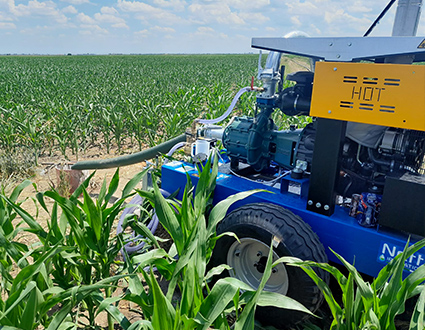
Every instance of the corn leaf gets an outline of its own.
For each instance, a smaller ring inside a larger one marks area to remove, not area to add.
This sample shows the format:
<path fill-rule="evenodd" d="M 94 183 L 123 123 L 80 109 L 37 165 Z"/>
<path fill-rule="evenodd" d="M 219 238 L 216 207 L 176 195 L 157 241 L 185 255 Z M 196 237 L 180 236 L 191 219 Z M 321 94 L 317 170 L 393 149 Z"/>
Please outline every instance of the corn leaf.
<path fill-rule="evenodd" d="M 15 203 L 17 199 L 23 190 L 30 185 L 31 185 L 31 181 L 29 180 L 24 180 L 24 181 L 14 188 L 9 198 L 11 202 Z"/>
<path fill-rule="evenodd" d="M 239 287 L 233 285 L 230 282 L 220 279 L 214 286 L 211 291 L 202 303 L 198 312 L 195 318 L 201 325 L 196 328 L 204 330 L 208 329 L 211 325 L 223 312 L 226 308 L 229 302 L 231 302 L 239 291 Z"/>
<path fill-rule="evenodd" d="M 40 304 L 44 301 L 43 297 L 40 291 L 37 287 L 34 287 L 25 303 L 25 307 L 24 309 L 19 327 L 25 330 L 30 330 L 34 329 L 34 326 L 37 325 L 37 320 L 36 316 L 38 312 L 38 308 Z"/>
<path fill-rule="evenodd" d="M 224 218 L 230 206 L 236 202 L 252 195 L 259 192 L 268 192 L 264 190 L 258 189 L 254 190 L 242 192 L 232 195 L 216 204 L 209 215 L 209 219 L 208 223 L 207 232 L 209 236 L 213 235 L 215 233 L 217 224 Z"/>
<path fill-rule="evenodd" d="M 182 230 L 176 216 L 170 206 L 162 195 L 156 183 L 154 181 L 154 194 L 155 206 L 156 212 L 160 222 L 169 233 L 173 240 L 176 245 L 179 255 L 181 255 L 184 248 L 184 243 L 183 239 Z"/>
<path fill-rule="evenodd" d="M 409 327 L 409 330 L 421 330 L 425 329 L 425 286 L 424 286 L 416 303 L 411 319 Z"/>
<path fill-rule="evenodd" d="M 170 302 L 167 300 L 157 282 L 152 270 L 151 270 L 150 274 L 151 288 L 153 295 L 154 301 L 154 305 L 152 319 L 152 325 L 154 329 L 173 329 L 176 316 L 176 312 Z"/>
<path fill-rule="evenodd" d="M 84 188 L 83 191 L 84 201 L 83 208 L 84 212 L 85 210 L 86 220 L 87 222 L 94 232 L 96 237 L 97 242 L 99 242 L 100 241 L 103 228 L 102 227 L 102 215 L 101 210 L 98 209 L 93 201 Z M 109 235 L 109 230 L 108 233 Z"/>
<path fill-rule="evenodd" d="M 144 176 L 145 176 L 149 169 L 150 168 L 147 168 L 142 171 L 136 174 L 125 186 L 122 192 L 122 194 L 121 198 L 126 198 L 140 182 Z"/>

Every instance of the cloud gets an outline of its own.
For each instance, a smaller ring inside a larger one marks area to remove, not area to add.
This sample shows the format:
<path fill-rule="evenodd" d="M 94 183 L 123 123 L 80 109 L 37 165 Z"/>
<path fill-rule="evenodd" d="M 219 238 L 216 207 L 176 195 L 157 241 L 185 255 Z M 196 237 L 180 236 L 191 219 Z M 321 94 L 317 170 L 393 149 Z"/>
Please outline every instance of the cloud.
<path fill-rule="evenodd" d="M 16 29 L 16 25 L 14 23 L 6 22 L 0 22 L 0 29 Z"/>
<path fill-rule="evenodd" d="M 4 13 L 0 11 L 0 21 L 13 21 L 13 18 L 4 14 Z"/>
<path fill-rule="evenodd" d="M 237 9 L 246 10 L 257 9 L 261 9 L 269 5 L 270 5 L 270 0 L 257 0 L 253 1 L 239 0 L 225 0 L 225 3 L 229 6 Z"/>
<path fill-rule="evenodd" d="M 143 21 L 149 21 L 152 19 L 157 20 L 162 22 L 162 24 L 171 25 L 181 23 L 185 21 L 185 20 L 169 11 L 159 8 L 153 6 L 139 1 L 134 1 L 118 0 L 117 7 L 123 11 L 137 14 L 136 18 Z"/>
<path fill-rule="evenodd" d="M 97 26 L 104 24 L 110 24 L 114 28 L 122 28 L 129 29 L 129 27 L 124 19 L 118 16 L 119 12 L 115 8 L 111 7 L 103 7 L 100 9 L 100 13 L 95 13 L 92 17 L 87 15 L 83 13 L 79 13 L 77 16 L 77 21 L 81 23 L 81 24 Z"/>
<path fill-rule="evenodd" d="M 122 28 L 129 29 L 129 26 L 125 23 L 118 23 L 110 25 L 114 28 Z"/>
<path fill-rule="evenodd" d="M 264 29 L 267 31 L 271 32 L 275 32 L 278 30 L 274 27 L 271 27 L 269 26 Z"/>
<path fill-rule="evenodd" d="M 96 35 L 94 34 L 100 35 L 98 34 L 104 35 L 109 34 L 109 31 L 95 24 L 84 24 L 80 25 L 80 27 L 82 30 L 78 33 L 85 35 Z"/>
<path fill-rule="evenodd" d="M 140 30 L 133 33 L 136 37 L 139 37 L 144 38 L 149 36 L 150 32 L 146 29 L 142 30 Z"/>
<path fill-rule="evenodd" d="M 307 15 L 311 15 L 316 16 L 321 15 L 321 11 L 316 5 L 311 2 L 308 1 L 304 2 L 300 2 L 300 0 L 296 0 L 298 1 L 293 1 L 287 2 L 285 3 L 288 8 L 288 12 L 291 14 L 300 15 L 298 14 Z"/>
<path fill-rule="evenodd" d="M 13 1 L 8 1 L 10 11 L 14 15 L 18 17 L 24 17 L 28 16 L 35 17 L 33 16 L 51 17 L 57 22 L 62 24 L 67 22 L 68 18 L 56 8 L 56 4 L 52 1 L 48 1 L 40 2 L 36 0 L 30 0 L 27 5 L 21 4 L 15 5 Z"/>
<path fill-rule="evenodd" d="M 241 12 L 243 13 L 239 13 L 239 17 L 243 19 L 245 21 L 251 21 L 256 23 L 257 24 L 264 24 L 264 23 L 269 21 L 270 19 L 270 18 L 265 16 L 261 13 L 257 12 Z"/>
<path fill-rule="evenodd" d="M 107 7 L 105 6 L 101 8 L 100 12 L 103 14 L 115 15 L 119 14 L 117 10 L 116 9 L 112 7 Z"/>
<path fill-rule="evenodd" d="M 347 35 L 354 35 L 364 31 L 370 25 L 371 21 L 370 13 L 373 11 L 377 16 L 381 9 L 381 3 L 363 0 L 355 0 L 351 2 L 346 1 L 324 0 L 294 0 L 285 3 L 288 13 L 291 14 L 291 22 L 298 28 L 304 29 L 303 25 L 305 22 L 314 20 L 314 28 L 310 23 L 310 26 L 305 25 L 306 32 L 313 34 L 317 34 L 336 35 L 340 36 Z"/>
<path fill-rule="evenodd" d="M 204 27 L 200 27 L 197 29 L 197 33 L 200 34 L 208 34 L 215 33 L 215 30 L 213 28 L 209 27 L 206 27 L 202 26 Z"/>
<path fill-rule="evenodd" d="M 302 25 L 301 20 L 300 22 L 299 16 L 292 16 L 290 20 L 291 20 L 292 23 L 298 27 Z"/>
<path fill-rule="evenodd" d="M 314 34 L 321 35 L 322 33 L 322 32 L 316 25 L 312 24 L 310 24 L 310 28 L 316 33 Z"/>
<path fill-rule="evenodd" d="M 154 4 L 165 8 L 172 8 L 174 12 L 175 11 L 183 11 L 187 5 L 188 4 L 184 1 L 178 0 L 154 0 Z"/>
<path fill-rule="evenodd" d="M 78 11 L 74 6 L 70 5 L 62 9 L 62 11 L 63 13 L 76 14 L 78 13 Z"/>
<path fill-rule="evenodd" d="M 342 9 L 337 9 L 339 10 L 330 11 L 326 11 L 325 14 L 324 19 L 325 17 L 325 22 L 331 25 L 336 24 L 342 23 L 349 24 L 356 24 L 367 25 L 371 23 L 370 19 L 364 18 L 359 18 L 349 14 Z"/>
<path fill-rule="evenodd" d="M 354 1 L 351 5 L 346 8 L 348 12 L 355 13 L 367 13 L 372 11 L 373 10 L 370 6 L 370 3 L 366 3 L 365 1 Z"/>
<path fill-rule="evenodd" d="M 206 3 L 208 4 L 195 3 L 188 7 L 189 11 L 193 14 L 196 19 L 204 24 L 216 23 L 230 25 L 244 25 L 245 23 L 244 19 L 239 16 L 236 12 L 232 12 L 229 6 L 222 3 Z"/>
<path fill-rule="evenodd" d="M 94 16 L 94 20 L 95 20 L 100 23 L 108 23 L 112 24 L 125 23 L 125 20 L 122 18 L 115 16 L 116 15 L 106 14 L 96 13 Z"/>
<path fill-rule="evenodd" d="M 154 7 L 145 3 L 137 1 L 118 0 L 118 2 L 117 6 L 122 10 L 128 12 L 135 12 L 133 13 L 140 12 L 152 12 L 157 10 L 158 9 Z"/>
<path fill-rule="evenodd" d="M 83 13 L 79 13 L 77 16 L 77 20 L 81 23 L 91 25 L 95 25 L 96 23 L 96 21 L 94 19 L 87 15 Z"/>
<path fill-rule="evenodd" d="M 174 33 L 177 31 L 174 29 L 169 27 L 165 27 L 155 26 L 149 30 L 165 33 Z"/>
<path fill-rule="evenodd" d="M 80 5 L 86 3 L 90 3 L 90 1 L 88 0 L 62 0 L 60 1 L 65 2 L 75 5 Z"/>

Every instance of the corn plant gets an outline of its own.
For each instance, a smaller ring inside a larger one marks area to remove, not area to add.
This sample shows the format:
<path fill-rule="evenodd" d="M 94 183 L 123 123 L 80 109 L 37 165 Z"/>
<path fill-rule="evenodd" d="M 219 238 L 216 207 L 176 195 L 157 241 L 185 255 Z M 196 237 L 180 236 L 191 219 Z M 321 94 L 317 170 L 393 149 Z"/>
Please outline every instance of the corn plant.
<path fill-rule="evenodd" d="M 122 210 L 124 201 L 138 183 L 145 172 L 141 172 L 128 182 L 123 191 L 121 198 L 109 206 L 113 194 L 118 190 L 119 174 L 117 170 L 109 185 L 104 181 L 97 200 L 95 201 L 90 197 L 86 190 L 90 177 L 77 189 L 69 199 L 61 196 L 55 191 L 49 191 L 36 195 L 40 205 L 51 215 L 48 224 L 49 229 L 46 233 L 36 222 L 34 218 L 10 199 L 3 197 L 7 203 L 27 223 L 31 225 L 32 231 L 39 236 L 42 246 L 30 254 L 34 260 L 41 260 L 44 254 L 58 246 L 60 253 L 54 253 L 48 260 L 43 263 L 47 274 L 53 274 L 52 283 L 63 291 L 72 292 L 77 286 L 92 287 L 94 291 L 86 290 L 77 303 L 83 303 L 88 312 L 87 318 L 90 325 L 95 326 L 96 310 L 103 300 L 112 294 L 113 288 L 119 278 L 111 278 L 111 269 L 116 263 L 115 259 L 121 248 L 120 239 L 111 237 L 112 228 L 117 216 Z M 55 202 L 51 211 L 46 207 L 45 198 L 51 198 Z M 113 326 L 112 320 L 113 312 L 108 315 L 109 326 L 112 330 Z M 69 309 L 78 304 L 74 301 L 69 303 Z M 79 194 L 83 194 L 83 201 L 78 200 Z M 20 285 L 24 288 L 26 283 L 21 280 Z M 11 291 L 16 291 L 12 284 Z M 103 287 L 95 287 L 102 283 Z M 58 212 L 59 206 L 63 212 Z M 100 288 L 104 290 L 102 295 Z M 67 314 L 62 313 L 64 318 Z M 105 286 L 105 281 L 109 283 Z"/>
<path fill-rule="evenodd" d="M 382 269 L 372 283 L 365 282 L 354 266 L 349 263 L 337 253 L 332 251 L 338 258 L 348 271 L 348 277 L 344 276 L 338 269 L 327 264 L 322 264 L 309 261 L 301 261 L 295 258 L 287 257 L 279 259 L 276 263 L 284 261 L 293 266 L 300 267 L 314 280 L 322 292 L 333 316 L 333 321 L 331 325 L 331 330 L 377 329 L 396 330 L 394 321 L 396 316 L 404 312 L 406 300 L 421 293 L 411 321 L 410 329 L 423 329 L 425 317 L 424 302 L 425 296 L 423 283 L 425 279 L 425 265 L 421 266 L 405 277 L 404 271 L 405 261 L 416 252 L 425 246 L 425 240 L 421 240 L 409 247 L 409 242 L 406 243 L 405 249 Z M 330 273 L 337 280 L 342 292 L 342 306 L 338 303 L 329 287 L 315 272 L 311 267 L 318 267 Z"/>
<path fill-rule="evenodd" d="M 46 251 L 43 246 L 39 249 L 44 251 L 34 259 L 34 263 L 27 265 L 17 274 L 12 283 L 12 290 L 5 300 L 0 297 L 0 328 L 5 329 L 12 329 L 33 330 L 41 327 L 51 330 L 57 330 L 63 328 L 77 327 L 77 323 L 72 320 L 73 309 L 91 296 L 100 305 L 105 300 L 102 296 L 102 290 L 107 290 L 111 288 L 111 283 L 115 283 L 124 276 L 115 276 L 109 277 L 91 285 L 86 285 L 73 287 L 66 290 L 55 286 L 49 272 L 49 266 L 55 255 L 61 254 L 69 252 L 69 249 L 59 242 L 54 246 Z M 129 325 L 129 321 L 120 315 L 115 307 L 111 305 L 103 307 L 111 316 L 124 325 Z"/>
<path fill-rule="evenodd" d="M 26 330 L 30 330 L 34 329 L 38 326 L 45 323 L 48 319 L 47 312 L 41 312 L 40 307 L 51 295 L 42 293 L 52 288 L 52 282 L 48 274 L 45 264 L 55 253 L 59 253 L 63 248 L 56 246 L 41 256 L 31 265 L 27 264 L 18 274 L 13 281 L 10 293 L 5 301 L 0 301 L 0 325 L 11 326 Z"/>
<path fill-rule="evenodd" d="M 113 305 L 104 302 L 112 293 L 118 281 L 129 274 L 111 276 L 111 272 L 116 264 L 116 257 L 121 247 L 122 237 L 112 237 L 111 233 L 115 219 L 122 209 L 124 201 L 139 182 L 145 172 L 141 172 L 128 182 L 123 191 L 120 199 L 109 206 L 111 199 L 118 187 L 119 175 L 117 170 L 108 188 L 104 180 L 98 200 L 93 201 L 86 191 L 91 176 L 79 187 L 69 199 L 61 197 L 56 191 L 39 192 L 36 196 L 40 204 L 50 215 L 47 233 L 31 215 L 26 212 L 16 200 L 22 190 L 29 185 L 29 181 L 25 181 L 14 190 L 9 198 L 0 194 L 0 216 L 2 223 L 0 239 L 1 243 L 0 253 L 4 259 L 2 263 L 2 273 L 9 276 L 2 276 L 7 299 L 0 302 L 0 325 L 13 326 L 23 329 L 33 329 L 41 325 L 49 329 L 57 329 L 66 321 L 78 326 L 82 317 L 87 318 L 90 325 L 94 327 L 96 314 L 105 309 L 108 313 L 109 328 L 113 328 L 113 318 L 124 325 L 129 323 Z M 10 224 L 18 214 L 30 228 L 26 230 L 38 236 L 41 244 L 34 250 L 30 250 L 26 246 L 10 241 L 18 231 Z M 8 274 L 13 260 L 22 268 L 14 279 Z M 53 318 L 49 317 L 51 311 L 57 304 L 62 304 L 60 309 Z M 46 207 L 45 198 L 50 198 L 55 201 L 51 211 Z M 78 312 L 82 309 L 87 309 L 88 317 Z M 25 259 L 30 256 L 34 262 L 30 265 Z M 81 193 L 84 197 L 83 202 L 77 199 Z"/>
<path fill-rule="evenodd" d="M 2 195 L 0 198 L 0 285 L 2 294 L 9 294 L 12 286 L 13 279 L 10 274 L 15 261 L 18 267 L 22 268 L 28 265 L 28 261 L 26 260 L 25 255 L 28 251 L 28 247 L 21 243 L 14 241 L 18 233 L 23 230 L 20 226 L 19 222 L 15 227 L 13 222 L 16 218 L 17 214 L 11 206 L 6 201 L 2 196 L 5 196 L 5 192 L 3 187 Z M 22 190 L 31 184 L 30 181 L 26 180 L 17 186 L 12 192 L 8 199 L 10 202 L 18 204 L 17 200 Z"/>
<path fill-rule="evenodd" d="M 309 313 L 309 311 L 297 302 L 285 296 L 270 292 L 263 292 L 262 289 L 271 273 L 271 256 L 268 262 L 262 284 L 257 292 L 239 280 L 231 278 L 220 279 L 210 290 L 208 281 L 213 275 L 220 274 L 228 266 L 222 265 L 207 271 L 207 265 L 216 241 L 216 226 L 224 217 L 232 204 L 257 192 L 253 191 L 239 193 L 224 200 L 211 209 L 207 220 L 205 215 L 210 206 L 210 199 L 215 187 L 215 182 L 218 168 L 216 156 L 211 170 L 211 157 L 200 174 L 195 194 L 189 176 L 180 206 L 165 199 L 154 182 L 154 192 L 137 191 L 143 196 L 147 198 L 153 203 L 160 222 L 170 235 L 174 243 L 168 253 L 160 248 L 132 257 L 129 267 L 130 273 L 137 266 L 149 288 L 147 293 L 137 278 L 131 278 L 129 284 L 129 293 L 122 298 L 131 301 L 141 306 L 145 319 L 136 325 L 140 328 L 163 329 L 207 329 L 212 326 L 229 329 L 226 316 L 230 311 L 238 311 L 240 306 L 246 305 L 240 316 L 235 329 L 252 329 L 256 304 L 296 309 Z M 169 282 L 166 294 L 162 292 L 152 270 L 153 265 Z M 152 240 L 154 246 L 160 247 L 154 236 L 145 228 L 141 226 L 146 237 Z M 178 303 L 172 299 L 177 288 L 181 295 Z M 222 235 L 235 235 L 230 232 Z M 144 267 L 151 267 L 149 271 Z"/>

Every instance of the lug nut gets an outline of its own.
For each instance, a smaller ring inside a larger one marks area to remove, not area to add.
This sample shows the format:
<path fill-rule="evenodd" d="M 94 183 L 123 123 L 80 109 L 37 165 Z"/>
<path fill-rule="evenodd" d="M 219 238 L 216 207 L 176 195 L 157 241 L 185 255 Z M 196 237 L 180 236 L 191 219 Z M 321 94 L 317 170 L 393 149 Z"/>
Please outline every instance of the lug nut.
<path fill-rule="evenodd" d="M 275 268 L 273 268 L 272 271 L 273 274 L 277 273 L 279 271 Z"/>
<path fill-rule="evenodd" d="M 260 251 L 257 252 L 257 257 L 261 257 L 262 256 L 262 252 Z"/>
<path fill-rule="evenodd" d="M 240 256 L 240 251 L 238 250 L 236 250 L 234 254 L 237 258 L 238 257 Z"/>

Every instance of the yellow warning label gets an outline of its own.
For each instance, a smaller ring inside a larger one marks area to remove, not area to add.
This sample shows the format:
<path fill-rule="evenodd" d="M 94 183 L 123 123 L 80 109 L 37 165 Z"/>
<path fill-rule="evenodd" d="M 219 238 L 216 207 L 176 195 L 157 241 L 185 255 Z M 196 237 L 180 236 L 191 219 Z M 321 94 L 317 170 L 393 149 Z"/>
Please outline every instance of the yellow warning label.
<path fill-rule="evenodd" d="M 314 78 L 310 116 L 380 125 L 425 131 L 425 99 L 424 95 L 425 85 L 425 66 L 419 66 L 392 64 L 346 63 L 324 62 L 317 62 Z"/>

